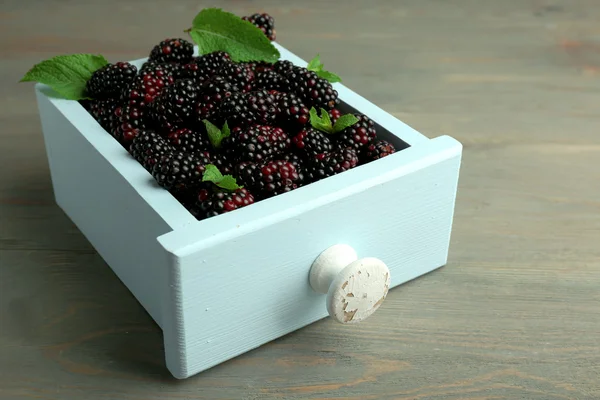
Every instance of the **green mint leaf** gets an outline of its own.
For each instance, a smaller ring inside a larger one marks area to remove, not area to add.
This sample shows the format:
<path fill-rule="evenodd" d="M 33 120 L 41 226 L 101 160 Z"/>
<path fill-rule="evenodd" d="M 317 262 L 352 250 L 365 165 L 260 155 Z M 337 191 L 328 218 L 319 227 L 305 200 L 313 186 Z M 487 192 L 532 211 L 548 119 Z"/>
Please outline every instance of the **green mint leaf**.
<path fill-rule="evenodd" d="M 309 111 L 310 119 L 311 126 L 316 129 L 326 133 L 333 133 L 333 128 L 328 113 L 323 109 L 321 109 L 321 117 L 319 117 L 315 108 L 311 107 Z"/>
<path fill-rule="evenodd" d="M 321 112 L 321 119 L 325 125 L 331 128 L 332 128 L 332 122 L 329 115 L 328 111 L 322 108 L 320 108 Z"/>
<path fill-rule="evenodd" d="M 346 114 L 337 119 L 333 127 L 333 132 L 336 133 L 341 131 L 353 125 L 358 122 L 358 118 L 352 114 Z"/>
<path fill-rule="evenodd" d="M 212 164 L 209 164 L 205 166 L 205 171 L 203 175 L 202 181 L 205 182 L 211 182 L 215 183 L 219 182 L 223 180 L 223 176 L 216 166 Z"/>
<path fill-rule="evenodd" d="M 322 70 L 323 69 L 323 65 L 320 61 L 320 56 L 318 53 L 308 64 L 306 68 L 311 71 L 317 72 Z"/>
<path fill-rule="evenodd" d="M 205 171 L 203 175 L 202 182 L 212 182 L 217 186 L 224 189 L 234 191 L 243 187 L 238 185 L 235 178 L 231 175 L 223 175 L 214 164 L 209 164 L 205 166 Z"/>
<path fill-rule="evenodd" d="M 200 55 L 216 51 L 224 51 L 230 54 L 232 60 L 236 62 L 247 61 L 258 61 L 275 62 L 280 58 L 280 53 L 259 28 L 248 21 L 244 21 L 241 17 L 218 8 L 205 8 L 198 13 L 194 19 L 189 33 L 192 39 L 198 46 Z"/>
<path fill-rule="evenodd" d="M 63 97 L 69 100 L 78 100 L 87 99 L 85 92 L 85 87 L 87 82 L 95 71 L 109 63 L 102 55 L 84 54 L 73 54 L 69 55 L 62 55 L 51 58 L 34 65 L 19 82 L 38 82 L 49 86 Z"/>
<path fill-rule="evenodd" d="M 222 128 L 222 134 L 223 138 L 230 136 L 231 133 L 229 128 L 228 125 L 227 121 L 226 120 Z"/>
<path fill-rule="evenodd" d="M 211 144 L 214 148 L 220 148 L 222 140 L 230 134 L 229 128 L 226 129 L 227 134 L 225 135 L 217 126 L 213 124 L 209 121 L 204 118 L 203 122 L 206 128 L 208 137 Z M 225 123 L 224 128 L 225 130 L 226 125 Z"/>
<path fill-rule="evenodd" d="M 341 78 L 336 74 L 328 71 L 322 70 L 318 71 L 316 71 L 317 76 L 321 78 L 325 79 L 331 83 L 342 82 Z"/>
<path fill-rule="evenodd" d="M 221 188 L 232 191 L 234 191 L 238 189 L 240 189 L 243 187 L 238 185 L 235 178 L 231 175 L 225 175 L 216 185 Z"/>
<path fill-rule="evenodd" d="M 319 117 L 317 112 L 315 108 L 313 107 L 311 107 L 311 109 L 309 111 L 311 126 L 312 124 L 314 128 L 315 126 L 315 124 L 323 123 L 322 122 L 320 117 Z"/>

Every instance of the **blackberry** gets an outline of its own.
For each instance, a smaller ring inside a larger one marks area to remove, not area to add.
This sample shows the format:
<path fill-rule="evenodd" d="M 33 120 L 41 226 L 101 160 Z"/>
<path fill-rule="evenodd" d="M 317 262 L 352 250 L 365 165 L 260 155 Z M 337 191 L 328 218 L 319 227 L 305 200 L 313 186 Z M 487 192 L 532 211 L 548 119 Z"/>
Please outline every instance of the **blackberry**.
<path fill-rule="evenodd" d="M 295 127 L 301 127 L 305 125 L 309 122 L 310 118 L 309 110 L 294 93 L 277 93 L 275 96 L 278 113 L 277 118 L 279 124 L 291 129 Z"/>
<path fill-rule="evenodd" d="M 257 89 L 262 89 L 280 91 L 285 91 L 289 87 L 289 83 L 287 79 L 282 75 L 272 70 L 267 70 L 257 73 L 255 81 L 253 86 Z"/>
<path fill-rule="evenodd" d="M 227 121 L 230 127 L 241 126 L 247 127 L 255 123 L 270 125 L 275 121 L 277 114 L 274 95 L 265 90 L 259 90 L 246 93 L 237 92 L 233 94 L 228 98 L 222 101 L 219 114 L 220 121 Z"/>
<path fill-rule="evenodd" d="M 183 128 L 170 132 L 167 136 L 168 142 L 178 151 L 194 155 L 198 155 L 212 147 L 207 137 L 203 132 L 193 131 L 187 128 Z"/>
<path fill-rule="evenodd" d="M 232 62 L 228 62 L 223 64 L 223 65 L 219 70 L 217 74 L 223 77 L 228 81 L 235 85 L 240 91 L 245 92 L 249 92 L 252 88 L 252 82 L 254 78 L 253 74 L 249 73 L 246 67 L 236 64 Z"/>
<path fill-rule="evenodd" d="M 236 174 L 239 178 L 241 183 L 250 188 L 255 195 L 262 199 L 285 193 L 297 188 L 300 180 L 300 176 L 292 163 L 282 160 L 273 160 L 257 164 L 248 162 L 240 164 L 236 166 Z"/>
<path fill-rule="evenodd" d="M 132 82 L 137 73 L 137 67 L 127 62 L 118 62 L 114 64 L 109 64 L 95 71 L 86 84 L 86 91 L 89 97 L 96 99 L 104 99 L 118 97 L 123 90 Z"/>
<path fill-rule="evenodd" d="M 231 62 L 231 58 L 229 54 L 223 51 L 215 51 L 217 52 L 208 53 L 198 57 L 194 58 L 190 64 L 191 65 L 186 68 L 191 71 L 195 71 L 195 75 L 199 76 L 203 76 L 207 78 L 217 74 L 222 67 L 226 64 Z M 192 68 L 191 64 L 195 64 L 196 66 Z"/>
<path fill-rule="evenodd" d="M 133 140 L 140 132 L 142 130 L 153 127 L 152 126 L 150 119 L 146 112 L 146 108 L 129 105 L 125 105 L 116 111 L 118 118 L 115 130 L 111 133 L 127 148 Z"/>
<path fill-rule="evenodd" d="M 146 61 L 140 69 L 140 75 L 150 71 L 156 70 L 158 68 L 162 69 L 171 74 L 172 74 L 175 79 L 177 79 L 181 77 L 182 72 L 184 65 L 180 64 L 170 63 L 161 63 L 154 61 Z"/>
<path fill-rule="evenodd" d="M 300 68 L 290 61 L 286 60 L 278 60 L 273 66 L 274 71 L 284 75 L 292 71 Z"/>
<path fill-rule="evenodd" d="M 138 136 L 134 138 L 130 150 L 131 155 L 147 170 L 151 172 L 154 166 L 159 160 L 162 157 L 173 152 L 173 149 L 166 140 L 154 131 L 146 130 L 141 132 Z"/>
<path fill-rule="evenodd" d="M 225 175 L 229 174 L 233 174 L 234 170 L 234 163 L 232 159 L 228 153 L 222 152 L 214 153 L 210 154 L 210 158 L 213 165 L 215 165 L 221 173 Z"/>
<path fill-rule="evenodd" d="M 265 35 L 270 41 L 274 41 L 276 38 L 275 22 L 273 17 L 266 13 L 256 13 L 249 16 L 242 17 L 242 19 L 247 21 L 251 23 L 257 27 L 262 30 Z"/>
<path fill-rule="evenodd" d="M 162 128 L 170 130 L 182 127 L 191 122 L 196 108 L 198 93 L 198 88 L 191 79 L 184 79 L 176 81 L 169 87 L 165 88 L 157 98 L 153 102 L 151 106 L 153 116 L 155 120 Z"/>
<path fill-rule="evenodd" d="M 229 149 L 230 158 L 237 162 L 242 162 L 246 161 L 257 162 L 266 161 L 271 159 L 276 156 L 285 152 L 290 148 L 291 144 L 290 138 L 281 128 L 261 125 L 256 125 L 249 128 L 234 132 L 223 140 L 222 145 Z"/>
<path fill-rule="evenodd" d="M 199 101 L 197 105 L 196 112 L 199 120 L 208 119 L 217 111 L 220 104 L 225 98 L 229 97 L 238 90 L 236 86 L 233 85 L 223 77 L 216 75 L 204 82 L 200 88 L 200 92 Z"/>
<path fill-rule="evenodd" d="M 390 143 L 384 140 L 378 140 L 378 141 L 371 143 L 365 150 L 364 156 L 365 162 L 373 161 L 387 156 L 396 152 L 395 147 Z"/>
<path fill-rule="evenodd" d="M 286 161 L 292 164 L 295 168 L 297 173 L 299 174 L 298 187 L 302 186 L 304 183 L 304 173 L 305 165 L 304 167 L 305 162 L 303 158 L 294 153 L 286 153 L 281 156 L 278 156 L 281 160 Z"/>
<path fill-rule="evenodd" d="M 352 147 L 359 151 L 365 148 L 376 139 L 377 134 L 374 122 L 364 114 L 356 113 L 353 115 L 358 118 L 358 122 L 336 134 L 336 139 L 340 147 Z"/>
<path fill-rule="evenodd" d="M 93 100 L 89 102 L 86 108 L 95 120 L 108 132 L 112 132 L 116 126 L 118 118 L 117 119 L 116 111 L 119 104 L 116 100 L 112 99 L 105 100 Z"/>
<path fill-rule="evenodd" d="M 305 68 L 298 68 L 290 70 L 285 74 L 290 84 L 290 91 L 292 91 L 300 97 L 307 107 L 323 108 L 329 110 L 339 104 L 338 93 L 327 80 L 318 77 L 316 73 Z"/>
<path fill-rule="evenodd" d="M 160 63 L 171 63 L 184 64 L 192 60 L 194 49 L 192 44 L 186 40 L 181 38 L 169 38 L 162 41 L 151 50 L 148 60 Z"/>
<path fill-rule="evenodd" d="M 334 148 L 333 142 L 330 139 L 327 134 L 310 127 L 301 131 L 292 138 L 292 143 L 298 153 L 307 158 L 313 157 L 319 154 L 331 152 Z"/>
<path fill-rule="evenodd" d="M 330 118 L 333 124 L 343 115 L 341 111 L 339 109 L 335 108 L 331 110 L 330 109 L 329 114 Z"/>
<path fill-rule="evenodd" d="M 183 191 L 191 189 L 198 186 L 202 181 L 202 177 L 205 170 L 205 165 L 209 164 L 210 160 L 205 155 L 194 155 L 178 152 L 176 153 L 168 154 L 160 158 L 154 166 L 152 170 L 152 175 L 160 186 L 170 191 Z"/>
<path fill-rule="evenodd" d="M 336 150 L 332 152 L 320 154 L 314 157 L 307 162 L 305 170 L 305 179 L 309 182 L 314 182 L 329 177 L 356 167 L 359 161 L 357 151 L 350 147 Z"/>
<path fill-rule="evenodd" d="M 256 74 L 266 71 L 271 70 L 273 70 L 274 64 L 268 62 L 262 61 L 254 61 L 250 62 L 241 62 L 238 64 L 246 66 L 246 68 L 250 70 Z"/>
<path fill-rule="evenodd" d="M 173 84 L 174 80 L 172 73 L 161 64 L 154 64 L 136 76 L 131 85 L 122 92 L 121 101 L 125 104 L 139 107 L 143 107 L 150 103 L 161 93 L 164 88 Z"/>
<path fill-rule="evenodd" d="M 250 205 L 254 203 L 254 197 L 248 189 L 243 188 L 232 191 L 225 190 L 212 185 L 212 187 L 202 188 L 198 191 L 196 198 L 196 202 L 193 208 L 193 213 L 197 219 L 204 219 L 219 215 Z"/>

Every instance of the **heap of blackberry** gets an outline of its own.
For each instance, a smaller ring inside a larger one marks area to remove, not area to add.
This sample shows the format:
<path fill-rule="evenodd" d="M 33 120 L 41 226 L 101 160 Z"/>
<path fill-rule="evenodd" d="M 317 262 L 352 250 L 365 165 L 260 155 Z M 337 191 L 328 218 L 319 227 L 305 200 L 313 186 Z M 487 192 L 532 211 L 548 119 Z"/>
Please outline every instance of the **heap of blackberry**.
<path fill-rule="evenodd" d="M 109 64 L 95 71 L 86 84 L 86 92 L 89 97 L 96 99 L 105 99 L 118 97 L 123 90 L 132 82 L 137 73 L 137 67 L 127 62 L 118 62 L 113 64 Z"/>
<path fill-rule="evenodd" d="M 304 157 L 309 158 L 316 156 L 319 154 L 331 152 L 334 148 L 333 142 L 330 139 L 327 134 L 310 127 L 302 130 L 292 138 L 292 143 L 298 153 Z"/>
<path fill-rule="evenodd" d="M 230 191 L 211 185 L 213 187 L 203 188 L 199 189 L 196 197 L 196 201 L 191 211 L 195 215 L 197 219 L 205 219 L 238 209 L 255 203 L 254 197 L 250 191 L 245 188 L 241 188 L 234 191 Z"/>
<path fill-rule="evenodd" d="M 297 94 L 305 104 L 306 106 L 311 107 L 313 106 L 317 109 L 323 108 L 329 110 L 333 108 L 339 104 L 338 93 L 327 80 L 318 77 L 316 73 L 305 68 L 295 68 L 288 71 L 285 75 L 289 82 L 289 90 Z"/>
<path fill-rule="evenodd" d="M 272 41 L 276 40 L 275 22 L 273 17 L 266 13 L 256 13 L 249 16 L 242 17 L 242 19 L 248 21 L 263 31 L 263 32 L 271 42 Z"/>
<path fill-rule="evenodd" d="M 221 76 L 234 85 L 242 92 L 249 92 L 252 88 L 252 82 L 254 78 L 253 73 L 249 72 L 247 68 L 238 64 L 231 62 L 227 62 L 222 65 L 217 74 Z"/>
<path fill-rule="evenodd" d="M 233 85 L 223 77 L 215 75 L 203 83 L 199 90 L 200 96 L 197 104 L 196 113 L 199 120 L 210 119 L 215 112 L 217 112 L 219 105 L 224 99 L 229 97 L 234 93 L 238 91 L 237 87 Z"/>
<path fill-rule="evenodd" d="M 196 107 L 198 95 L 198 88 L 191 79 L 181 79 L 163 90 L 161 94 L 152 102 L 152 114 L 157 123 L 164 129 L 171 130 L 183 127 L 192 121 Z"/>
<path fill-rule="evenodd" d="M 277 120 L 280 125 L 292 130 L 295 128 L 304 126 L 309 122 L 310 118 L 309 110 L 295 94 L 291 93 L 280 92 L 280 93 L 275 94 L 276 106 L 278 111 Z"/>
<path fill-rule="evenodd" d="M 289 87 L 289 83 L 286 77 L 275 71 L 271 70 L 267 70 L 257 73 L 254 85 L 255 89 L 260 89 L 273 90 L 283 92 Z"/>
<path fill-rule="evenodd" d="M 174 149 L 181 152 L 195 155 L 199 155 L 211 148 L 211 145 L 205 133 L 201 131 L 194 131 L 187 128 L 183 128 L 170 132 L 167 136 L 167 140 Z"/>
<path fill-rule="evenodd" d="M 350 147 L 336 150 L 332 152 L 320 154 L 314 157 L 307 162 L 304 173 L 305 173 L 305 179 L 309 182 L 314 182 L 349 170 L 357 166 L 359 161 L 358 154 L 356 150 Z"/>
<path fill-rule="evenodd" d="M 234 132 L 223 140 L 223 146 L 227 147 L 235 162 L 243 162 L 245 161 L 258 162 L 270 160 L 276 156 L 285 152 L 290 148 L 291 144 L 290 138 L 281 128 L 263 125 L 254 125 L 254 126 Z"/>
<path fill-rule="evenodd" d="M 262 199 L 285 193 L 297 188 L 300 181 L 300 176 L 293 164 L 287 161 L 281 160 L 272 160 L 257 164 L 249 162 L 241 163 L 236 166 L 236 173 L 239 177 L 241 183 L 251 189 L 253 193 Z"/>
<path fill-rule="evenodd" d="M 192 44 L 185 39 L 177 38 L 170 38 L 162 41 L 151 50 L 148 61 L 151 61 L 161 63 L 171 63 L 184 64 L 189 62 L 192 58 L 194 49 Z"/>
<path fill-rule="evenodd" d="M 209 164 L 210 160 L 204 155 L 193 155 L 179 152 L 175 152 L 161 157 L 152 169 L 152 174 L 159 185 L 168 190 L 173 191 L 183 191 L 195 188 L 201 184 L 205 166 Z"/>
<path fill-rule="evenodd" d="M 365 149 L 364 157 L 366 162 L 373 161 L 387 156 L 396 152 L 395 147 L 390 143 L 384 140 L 379 140 L 372 143 Z"/>
<path fill-rule="evenodd" d="M 173 153 L 175 151 L 164 138 L 154 131 L 150 130 L 143 130 L 138 136 L 134 138 L 130 148 L 130 152 L 135 159 L 147 170 L 151 172 L 155 164 L 165 155 Z"/>
<path fill-rule="evenodd" d="M 374 141 L 377 136 L 375 125 L 373 121 L 365 115 L 360 113 L 355 113 L 354 116 L 358 118 L 358 122 L 336 134 L 336 139 L 340 147 L 352 147 L 359 151 L 367 147 L 370 143 Z"/>
<path fill-rule="evenodd" d="M 268 125 L 274 123 L 277 115 L 277 111 L 274 95 L 265 90 L 259 90 L 246 93 L 239 92 L 233 94 L 222 102 L 220 107 L 219 118 L 220 121 L 227 121 L 230 127 L 241 126 L 249 126 L 255 123 Z"/>

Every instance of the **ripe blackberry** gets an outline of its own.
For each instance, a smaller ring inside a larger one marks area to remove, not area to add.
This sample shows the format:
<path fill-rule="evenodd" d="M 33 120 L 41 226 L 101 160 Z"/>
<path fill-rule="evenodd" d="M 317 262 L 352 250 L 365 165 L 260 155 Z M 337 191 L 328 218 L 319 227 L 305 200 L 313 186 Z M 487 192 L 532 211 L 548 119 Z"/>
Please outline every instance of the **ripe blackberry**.
<path fill-rule="evenodd" d="M 245 66 L 255 74 L 270 70 L 273 70 L 274 64 L 268 62 L 262 61 L 254 61 L 250 62 L 240 62 L 239 64 Z"/>
<path fill-rule="evenodd" d="M 279 93 L 275 95 L 277 109 L 278 111 L 277 120 L 279 124 L 288 128 L 292 129 L 296 127 L 301 127 L 305 125 L 309 122 L 310 118 L 309 110 L 295 94 L 291 93 Z"/>
<path fill-rule="evenodd" d="M 189 70 L 194 72 L 197 76 L 204 76 L 206 80 L 206 78 L 216 75 L 223 66 L 224 65 L 231 62 L 231 58 L 229 54 L 223 51 L 215 51 L 217 52 L 208 53 L 198 57 L 195 57 L 190 64 L 195 64 L 197 67 L 188 66 Z"/>
<path fill-rule="evenodd" d="M 289 83 L 287 79 L 282 75 L 272 70 L 267 70 L 257 74 L 255 79 L 254 86 L 257 89 L 262 89 L 280 91 L 285 91 L 289 87 Z"/>
<path fill-rule="evenodd" d="M 216 75 L 203 83 L 200 89 L 199 101 L 197 105 L 196 112 L 197 116 L 200 121 L 204 119 L 210 119 L 215 112 L 217 112 L 219 105 L 225 98 L 229 97 L 238 90 L 236 86 L 233 85 L 223 77 Z"/>
<path fill-rule="evenodd" d="M 266 161 L 271 159 L 276 156 L 285 152 L 290 148 L 291 144 L 290 138 L 281 128 L 262 125 L 257 125 L 234 132 L 228 137 L 224 139 L 222 145 L 229 149 L 230 158 L 237 162 L 242 162 L 246 161 L 257 162 Z"/>
<path fill-rule="evenodd" d="M 121 101 L 126 104 L 138 107 L 143 107 L 151 102 L 161 93 L 164 88 L 173 84 L 174 80 L 172 73 L 161 64 L 154 64 L 135 77 L 131 85 L 122 92 Z"/>
<path fill-rule="evenodd" d="M 365 150 L 364 156 L 365 162 L 373 161 L 387 156 L 396 152 L 394 145 L 384 140 L 379 140 L 370 144 Z"/>
<path fill-rule="evenodd" d="M 181 128 L 192 121 L 196 107 L 198 95 L 198 88 L 191 79 L 176 80 L 175 83 L 164 89 L 158 97 L 153 102 L 151 106 L 153 117 L 159 125 L 164 129 L 172 130 L 177 128 Z"/>
<path fill-rule="evenodd" d="M 292 163 L 282 160 L 273 160 L 257 164 L 249 162 L 241 163 L 236 166 L 236 174 L 239 178 L 241 183 L 251 189 L 254 194 L 262 199 L 285 193 L 297 188 L 300 180 L 300 176 Z"/>
<path fill-rule="evenodd" d="M 290 163 L 295 167 L 297 173 L 299 174 L 298 187 L 302 186 L 304 183 L 304 178 L 305 160 L 296 154 L 291 152 L 283 154 L 277 158 Z"/>
<path fill-rule="evenodd" d="M 222 65 L 217 74 L 223 77 L 228 81 L 235 85 L 239 90 L 243 92 L 249 92 L 252 88 L 252 82 L 254 78 L 253 74 L 249 73 L 247 68 L 238 64 L 231 62 L 227 62 Z"/>
<path fill-rule="evenodd" d="M 338 93 L 327 80 L 318 77 L 316 73 L 305 68 L 298 68 L 287 71 L 286 76 L 290 84 L 290 90 L 299 96 L 304 103 L 309 108 L 313 106 L 318 109 L 321 108 L 328 110 L 333 108 L 339 104 Z"/>
<path fill-rule="evenodd" d="M 210 160 L 203 155 L 193 155 L 185 153 L 178 152 L 169 154 L 162 157 L 154 166 L 152 170 L 152 175 L 160 186 L 170 191 L 179 191 L 188 190 L 198 186 L 202 181 L 202 177 L 205 170 L 205 165 L 209 164 Z"/>
<path fill-rule="evenodd" d="M 300 155 L 307 158 L 313 157 L 319 154 L 331 152 L 334 148 L 333 143 L 326 133 L 324 133 L 313 128 L 308 127 L 308 128 L 302 130 L 292 138 L 292 144 Z"/>
<path fill-rule="evenodd" d="M 376 139 L 377 134 L 374 122 L 364 114 L 356 113 L 353 115 L 358 118 L 358 122 L 341 131 L 335 135 L 338 144 L 340 148 L 345 147 L 352 147 L 359 151 L 367 147 L 370 143 Z"/>
<path fill-rule="evenodd" d="M 186 40 L 181 38 L 169 38 L 162 41 L 151 50 L 148 60 L 160 63 L 173 63 L 184 64 L 192 60 L 194 49 L 192 44 Z"/>
<path fill-rule="evenodd" d="M 162 157 L 173 152 L 174 150 L 164 138 L 154 131 L 150 130 L 144 130 L 136 137 L 133 140 L 130 150 L 131 155 L 147 170 L 151 172 L 154 166 L 160 159 Z"/>
<path fill-rule="evenodd" d="M 329 177 L 356 167 L 359 161 L 357 151 L 354 149 L 349 147 L 336 150 L 332 152 L 320 154 L 314 157 L 307 162 L 305 170 L 305 180 L 309 182 L 314 182 Z"/>
<path fill-rule="evenodd" d="M 137 73 L 137 67 L 127 62 L 118 62 L 114 64 L 109 64 L 95 71 L 86 84 L 86 91 L 89 97 L 96 99 L 104 99 L 118 97 L 123 90 L 132 82 Z"/>
<path fill-rule="evenodd" d="M 213 165 L 215 165 L 221 173 L 225 175 L 229 174 L 233 174 L 234 170 L 234 161 L 227 152 L 215 152 L 211 153 L 209 157 Z"/>
<path fill-rule="evenodd" d="M 219 114 L 219 121 L 227 121 L 230 127 L 241 126 L 247 127 L 255 123 L 269 125 L 275 121 L 277 114 L 274 95 L 265 90 L 259 90 L 245 93 L 238 92 L 233 94 L 228 98 L 222 101 Z"/>
<path fill-rule="evenodd" d="M 129 105 L 125 105 L 116 111 L 118 119 L 116 127 L 112 133 L 126 148 L 130 145 L 134 138 L 139 135 L 140 131 L 152 127 L 152 124 L 148 115 L 147 116 L 146 108 Z"/>
<path fill-rule="evenodd" d="M 208 139 L 204 132 L 196 131 L 187 128 L 183 128 L 170 132 L 167 136 L 168 142 L 178 151 L 194 155 L 198 155 L 212 147 Z"/>
<path fill-rule="evenodd" d="M 300 68 L 290 61 L 286 60 L 278 60 L 278 61 L 274 63 L 273 68 L 274 71 L 279 73 L 283 75 L 287 74 L 287 73 Z"/>
<path fill-rule="evenodd" d="M 266 13 L 256 13 L 249 16 L 242 17 L 242 19 L 247 21 L 251 23 L 257 27 L 262 30 L 265 35 L 270 41 L 274 41 L 276 38 L 275 22 L 273 17 Z"/>
<path fill-rule="evenodd" d="M 232 191 L 225 190 L 212 185 L 212 187 L 204 187 L 198 190 L 196 201 L 193 212 L 197 219 L 203 219 L 212 217 L 250 205 L 254 203 L 254 197 L 248 189 L 243 188 Z"/>
<path fill-rule="evenodd" d="M 147 72 L 155 70 L 158 68 L 162 69 L 171 74 L 172 74 L 175 79 L 179 79 L 183 66 L 182 64 L 168 63 L 161 63 L 154 61 L 146 61 L 140 69 L 140 74 L 143 74 Z"/>

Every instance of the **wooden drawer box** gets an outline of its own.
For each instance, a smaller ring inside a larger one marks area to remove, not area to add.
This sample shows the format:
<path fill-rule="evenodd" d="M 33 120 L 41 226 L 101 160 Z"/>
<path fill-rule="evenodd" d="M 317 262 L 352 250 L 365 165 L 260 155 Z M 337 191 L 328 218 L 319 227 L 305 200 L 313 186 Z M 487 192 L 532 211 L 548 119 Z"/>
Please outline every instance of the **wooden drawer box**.
<path fill-rule="evenodd" d="M 308 278 L 311 266 L 320 253 L 334 244 L 349 244 L 360 257 L 376 257 L 388 266 L 391 278 L 388 287 L 394 287 L 444 265 L 447 259 L 462 150 L 461 144 L 449 136 L 427 138 L 339 83 L 333 85 L 338 90 L 344 112 L 358 110 L 375 121 L 381 137 L 404 149 L 392 155 L 290 192 L 217 217 L 198 221 L 169 193 L 156 185 L 149 173 L 110 135 L 106 133 L 78 102 L 51 97 L 49 87 L 36 84 L 37 98 L 56 201 L 163 330 L 167 367 L 176 378 L 188 377 L 327 316 L 326 296 L 313 290 Z M 283 58 L 303 66 L 307 63 L 277 44 Z M 145 59 L 134 62 L 139 68 Z"/>

